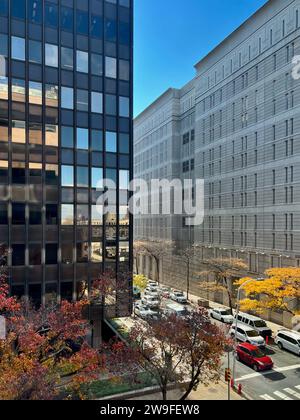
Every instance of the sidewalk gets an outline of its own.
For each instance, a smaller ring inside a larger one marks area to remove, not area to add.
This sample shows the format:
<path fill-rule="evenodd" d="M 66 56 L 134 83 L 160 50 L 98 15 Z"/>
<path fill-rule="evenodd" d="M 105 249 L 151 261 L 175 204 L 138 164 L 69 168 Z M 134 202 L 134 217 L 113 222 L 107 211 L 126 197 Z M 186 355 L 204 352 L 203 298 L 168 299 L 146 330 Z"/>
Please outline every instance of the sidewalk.
<path fill-rule="evenodd" d="M 187 401 L 203 401 L 207 400 L 220 401 L 228 401 L 228 389 L 226 384 L 222 382 L 218 383 L 220 384 L 215 384 L 208 387 L 202 386 L 204 385 L 199 386 L 198 390 L 191 393 Z M 145 396 L 130 398 L 130 400 L 143 400 L 150 401 L 161 400 L 161 393 L 156 393 Z M 168 392 L 168 400 L 173 401 L 179 401 L 179 400 L 183 393 L 179 390 L 172 390 Z M 245 399 L 237 394 L 233 391 L 231 391 L 231 400 L 236 401 L 244 401 Z"/>

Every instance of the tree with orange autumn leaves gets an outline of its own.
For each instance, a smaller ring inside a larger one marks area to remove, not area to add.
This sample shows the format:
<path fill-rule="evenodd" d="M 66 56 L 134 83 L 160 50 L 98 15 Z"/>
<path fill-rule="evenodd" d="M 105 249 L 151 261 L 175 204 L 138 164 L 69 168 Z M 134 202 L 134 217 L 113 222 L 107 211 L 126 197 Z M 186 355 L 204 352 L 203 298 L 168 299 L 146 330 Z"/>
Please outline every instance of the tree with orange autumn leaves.
<path fill-rule="evenodd" d="M 117 375 L 112 369 L 114 358 L 120 360 L 118 373 L 122 374 L 121 362 L 124 358 L 123 368 L 130 369 L 129 354 L 126 347 L 121 343 L 114 343 L 99 349 L 92 349 L 86 339 L 90 327 L 88 322 L 83 318 L 82 313 L 83 307 L 89 302 L 85 301 L 72 303 L 64 301 L 60 304 L 36 309 L 25 300 L 19 302 L 13 297 L 9 297 L 9 289 L 5 274 L 1 273 L 0 278 L 0 314 L 6 318 L 7 331 L 6 340 L 0 340 L 0 400 L 47 400 L 57 398 L 84 398 L 82 391 L 84 385 L 99 378 L 102 373 L 111 378 Z"/>
<path fill-rule="evenodd" d="M 287 312 L 294 316 L 300 315 L 299 305 L 300 293 L 300 268 L 273 268 L 266 271 L 266 277 L 264 280 L 252 281 L 247 284 L 244 284 L 251 278 L 243 278 L 235 283 L 238 286 L 243 286 L 243 289 L 246 296 L 240 303 L 242 310 L 247 311 L 264 312 L 267 310 L 278 310 Z"/>

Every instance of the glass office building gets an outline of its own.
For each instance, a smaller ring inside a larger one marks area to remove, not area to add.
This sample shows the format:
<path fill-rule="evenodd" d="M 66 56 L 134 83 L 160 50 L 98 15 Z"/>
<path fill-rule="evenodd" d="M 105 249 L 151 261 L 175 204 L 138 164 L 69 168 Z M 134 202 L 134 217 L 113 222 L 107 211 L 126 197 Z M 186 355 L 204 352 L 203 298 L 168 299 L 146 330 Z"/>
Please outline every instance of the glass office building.
<path fill-rule="evenodd" d="M 128 185 L 132 172 L 132 0 L 0 0 L 0 49 L 2 73 L 0 79 L 0 243 L 6 245 L 8 252 L 7 262 L 12 294 L 29 296 L 35 303 L 46 303 L 55 296 L 62 299 L 77 299 L 103 269 L 126 272 L 131 270 L 131 220 L 128 210 Z M 104 178 L 114 179 L 116 187 L 109 190 L 110 210 L 108 214 L 103 211 L 106 204 L 101 198 Z"/>

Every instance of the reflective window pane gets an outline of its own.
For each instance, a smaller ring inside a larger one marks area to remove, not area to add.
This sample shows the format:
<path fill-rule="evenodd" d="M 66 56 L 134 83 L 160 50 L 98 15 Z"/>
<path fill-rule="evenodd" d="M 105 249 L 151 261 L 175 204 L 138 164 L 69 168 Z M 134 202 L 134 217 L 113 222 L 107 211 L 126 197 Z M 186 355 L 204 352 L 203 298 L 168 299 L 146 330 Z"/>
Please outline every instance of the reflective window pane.
<path fill-rule="evenodd" d="M 71 166 L 62 166 L 61 168 L 61 172 L 62 186 L 69 187 L 73 187 L 74 185 L 74 168 Z"/>
<path fill-rule="evenodd" d="M 58 126 L 56 125 L 45 124 L 45 144 L 48 146 L 52 146 L 57 147 L 58 145 Z"/>
<path fill-rule="evenodd" d="M 129 81 L 130 79 L 130 66 L 129 61 L 123 60 L 119 60 L 119 76 L 121 80 Z"/>
<path fill-rule="evenodd" d="M 86 52 L 81 51 L 77 51 L 77 71 L 80 72 L 84 73 L 88 73 L 89 69 L 88 62 L 88 53 Z"/>
<path fill-rule="evenodd" d="M 77 149 L 88 150 L 89 146 L 89 133 L 88 129 L 78 128 L 77 129 Z"/>
<path fill-rule="evenodd" d="M 8 78 L 6 77 L 0 77 L 0 99 L 4 100 L 8 100 Z"/>
<path fill-rule="evenodd" d="M 103 132 L 99 130 L 92 130 L 91 135 L 91 149 L 94 151 L 99 151 L 99 152 L 103 151 Z"/>
<path fill-rule="evenodd" d="M 58 67 L 58 49 L 57 45 L 47 44 L 45 44 L 45 62 L 46 66 L 54 67 Z"/>
<path fill-rule="evenodd" d="M 25 39 L 23 38 L 15 37 L 13 36 L 11 40 L 12 44 L 11 46 L 12 50 L 11 52 L 12 56 L 12 58 L 18 60 L 25 61 Z"/>
<path fill-rule="evenodd" d="M 95 54 L 91 54 L 91 73 L 94 75 L 98 76 L 102 76 L 103 74 L 103 58 L 101 55 Z"/>
<path fill-rule="evenodd" d="M 68 31 L 73 32 L 73 9 L 65 7 L 61 7 L 61 28 L 64 30 Z"/>
<path fill-rule="evenodd" d="M 64 108 L 69 109 L 73 109 L 74 105 L 74 101 L 73 88 L 63 87 L 61 87 L 61 107 Z"/>
<path fill-rule="evenodd" d="M 116 153 L 117 151 L 117 134 L 113 132 L 106 132 L 106 150 L 107 152 Z"/>
<path fill-rule="evenodd" d="M 62 225 L 68 225 L 70 226 L 74 224 L 74 206 L 71 204 L 62 204 L 61 207 L 61 221 Z"/>
<path fill-rule="evenodd" d="M 88 188 L 89 186 L 89 171 L 88 167 L 82 167 L 78 166 L 77 169 L 77 187 L 82 188 Z"/>
<path fill-rule="evenodd" d="M 61 64 L 62 68 L 69 70 L 73 70 L 73 49 L 62 47 L 61 50 Z"/>
<path fill-rule="evenodd" d="M 91 36 L 95 38 L 101 39 L 102 38 L 103 30 L 103 19 L 101 16 L 93 15 L 92 14 L 91 21 Z"/>
<path fill-rule="evenodd" d="M 91 261 L 95 263 L 100 263 L 103 261 L 102 252 L 102 243 L 100 242 L 92 242 L 91 245 Z"/>
<path fill-rule="evenodd" d="M 12 17 L 21 19 L 25 19 L 25 13 L 26 1 L 24 0 L 12 0 L 10 1 L 11 5 L 11 13 Z"/>
<path fill-rule="evenodd" d="M 42 62 L 42 47 L 41 43 L 37 41 L 29 40 L 29 61 L 33 63 L 41 64 Z"/>
<path fill-rule="evenodd" d="M 31 104 L 35 104 L 42 105 L 42 84 L 38 82 L 29 81 L 29 101 Z"/>
<path fill-rule="evenodd" d="M 12 100 L 14 101 L 21 102 L 25 102 L 26 94 L 25 84 L 25 80 L 19 79 L 12 79 Z"/>
<path fill-rule="evenodd" d="M 89 223 L 89 206 L 87 205 L 78 205 L 77 208 L 77 225 L 83 226 L 87 226 Z"/>
<path fill-rule="evenodd" d="M 25 143 L 26 137 L 26 126 L 25 121 L 12 120 L 12 142 L 19 143 Z"/>
<path fill-rule="evenodd" d="M 115 58 L 107 57 L 105 59 L 105 76 L 109 78 L 116 78 L 117 76 L 117 61 Z"/>
<path fill-rule="evenodd" d="M 46 84 L 45 87 L 45 100 L 46 106 L 57 107 L 58 107 L 58 102 L 59 98 L 58 95 L 59 95 L 58 91 L 58 87 L 59 86 Z"/>
<path fill-rule="evenodd" d="M 62 147 L 71 148 L 75 147 L 74 146 L 74 131 L 73 127 L 69 127 L 63 126 L 61 128 L 61 141 Z"/>
<path fill-rule="evenodd" d="M 82 34 L 87 35 L 89 32 L 89 22 L 88 13 L 84 11 L 77 10 L 76 13 L 76 18 L 77 32 Z"/>
<path fill-rule="evenodd" d="M 92 188 L 101 189 L 103 188 L 103 169 L 101 168 L 92 168 Z"/>
<path fill-rule="evenodd" d="M 92 205 L 92 218 L 91 222 L 93 226 L 102 226 L 103 224 L 103 206 L 97 205 Z"/>
<path fill-rule="evenodd" d="M 122 117 L 126 117 L 128 118 L 130 114 L 130 103 L 129 98 L 125 97 L 119 97 L 119 115 Z"/>
<path fill-rule="evenodd" d="M 45 3 L 45 25 L 48 26 L 53 27 L 57 27 L 58 23 L 58 7 L 55 5 L 49 3 Z"/>
<path fill-rule="evenodd" d="M 82 90 L 78 89 L 77 92 L 77 110 L 80 111 L 88 112 L 89 98 L 89 94 L 87 90 Z"/>
<path fill-rule="evenodd" d="M 28 18 L 32 23 L 36 23 L 38 24 L 42 23 L 42 12 L 43 14 L 42 7 L 42 0 L 28 0 Z"/>
<path fill-rule="evenodd" d="M 91 94 L 91 109 L 93 113 L 99 113 L 99 114 L 103 113 L 103 93 L 93 92 Z"/>

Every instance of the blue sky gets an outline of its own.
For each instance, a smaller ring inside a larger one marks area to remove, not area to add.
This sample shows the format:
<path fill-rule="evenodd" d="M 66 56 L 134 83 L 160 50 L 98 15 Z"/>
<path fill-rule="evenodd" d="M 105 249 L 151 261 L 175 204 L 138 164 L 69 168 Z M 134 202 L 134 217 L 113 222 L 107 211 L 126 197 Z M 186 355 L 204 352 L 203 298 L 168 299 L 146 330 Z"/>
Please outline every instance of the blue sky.
<path fill-rule="evenodd" d="M 135 0 L 135 116 L 141 112 L 169 87 L 180 88 L 195 75 L 193 65 L 197 62 L 259 8 L 266 3 L 266 0 Z"/>

